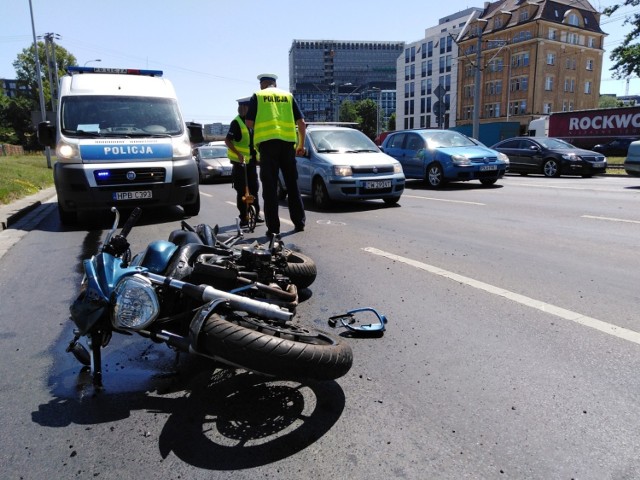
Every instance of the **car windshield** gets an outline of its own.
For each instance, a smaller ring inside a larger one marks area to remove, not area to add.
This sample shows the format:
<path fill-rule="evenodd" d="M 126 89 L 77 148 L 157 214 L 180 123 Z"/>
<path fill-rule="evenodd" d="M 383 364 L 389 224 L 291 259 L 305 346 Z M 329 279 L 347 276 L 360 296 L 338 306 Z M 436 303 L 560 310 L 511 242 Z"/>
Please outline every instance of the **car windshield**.
<path fill-rule="evenodd" d="M 221 146 L 219 147 L 213 147 L 201 148 L 199 149 L 200 157 L 204 159 L 217 158 L 227 158 L 227 148 Z"/>
<path fill-rule="evenodd" d="M 115 96 L 101 95 L 78 95 L 64 97 L 61 106 L 61 127 L 63 134 L 70 136 L 90 136 L 94 137 L 111 136 L 124 136 L 179 135 L 184 131 L 176 100 L 167 98 Z"/>
<path fill-rule="evenodd" d="M 431 149 L 439 148 L 460 147 L 476 146 L 477 144 L 466 136 L 454 131 L 438 131 L 430 132 L 428 131 L 421 134 L 427 141 L 428 147 Z"/>
<path fill-rule="evenodd" d="M 309 136 L 314 146 L 319 153 L 341 153 L 348 152 L 352 153 L 369 152 L 375 152 L 379 151 L 378 147 L 368 137 L 358 130 L 350 129 L 342 130 L 315 130 L 309 132 Z"/>
<path fill-rule="evenodd" d="M 575 146 L 569 143 L 559 139 L 553 138 L 537 138 L 536 140 L 544 147 L 548 149 L 575 149 Z"/>

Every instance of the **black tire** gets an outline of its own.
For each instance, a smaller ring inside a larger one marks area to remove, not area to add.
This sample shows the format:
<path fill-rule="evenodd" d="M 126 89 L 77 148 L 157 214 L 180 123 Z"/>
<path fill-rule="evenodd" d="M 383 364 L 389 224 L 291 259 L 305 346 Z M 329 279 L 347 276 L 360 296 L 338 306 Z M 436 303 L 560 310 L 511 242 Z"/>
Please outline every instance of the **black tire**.
<path fill-rule="evenodd" d="M 315 262 L 307 256 L 298 252 L 289 250 L 285 250 L 284 254 L 287 261 L 287 266 L 284 270 L 284 273 L 298 289 L 308 288 L 315 280 L 317 275 L 317 268 Z"/>
<path fill-rule="evenodd" d="M 427 167 L 425 174 L 425 181 L 428 187 L 435 189 L 442 187 L 446 182 L 444 178 L 444 172 L 442 166 L 438 163 L 433 163 Z"/>
<path fill-rule="evenodd" d="M 384 198 L 383 200 L 386 205 L 392 206 L 397 205 L 400 199 L 400 197 L 394 197 L 390 198 Z"/>
<path fill-rule="evenodd" d="M 257 219 L 257 215 L 255 207 L 252 203 L 251 205 L 248 206 L 247 211 L 247 215 L 248 229 L 250 233 L 254 232 L 256 225 Z"/>
<path fill-rule="evenodd" d="M 191 217 L 196 216 L 199 214 L 200 210 L 200 196 L 198 192 L 197 200 L 194 203 L 185 205 L 182 206 L 185 216 Z"/>
<path fill-rule="evenodd" d="M 67 226 L 71 226 L 76 224 L 78 220 L 77 212 L 70 212 L 64 210 L 58 202 L 58 212 L 61 224 Z"/>
<path fill-rule="evenodd" d="M 325 209 L 329 208 L 331 204 L 331 200 L 328 193 L 327 189 L 322 179 L 318 178 L 313 182 L 313 199 L 314 203 L 317 207 L 321 209 Z"/>
<path fill-rule="evenodd" d="M 246 369 L 268 375 L 290 378 L 305 378 L 321 380 L 333 380 L 345 375 L 352 366 L 353 354 L 350 346 L 337 337 L 327 333 L 292 324 L 281 325 L 225 309 L 210 314 L 201 331 L 199 348 L 203 348 L 209 354 Z"/>
<path fill-rule="evenodd" d="M 481 179 L 480 181 L 483 186 L 490 186 L 494 185 L 497 181 L 497 178 L 493 178 L 495 179 Z"/>
<path fill-rule="evenodd" d="M 544 161 L 542 168 L 542 172 L 544 176 L 549 177 L 555 178 L 560 177 L 561 173 L 560 163 L 554 158 L 549 158 Z"/>

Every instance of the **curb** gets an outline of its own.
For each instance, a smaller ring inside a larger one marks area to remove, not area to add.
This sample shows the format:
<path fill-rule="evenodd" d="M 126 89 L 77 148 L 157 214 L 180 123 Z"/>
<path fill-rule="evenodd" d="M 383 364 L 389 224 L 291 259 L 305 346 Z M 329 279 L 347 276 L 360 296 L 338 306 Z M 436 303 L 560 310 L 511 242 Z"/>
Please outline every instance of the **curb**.
<path fill-rule="evenodd" d="M 42 205 L 42 202 L 55 196 L 56 192 L 54 187 L 50 187 L 32 195 L 28 196 L 6 205 L 0 205 L 0 230 L 5 230 L 9 228 L 26 215 Z"/>

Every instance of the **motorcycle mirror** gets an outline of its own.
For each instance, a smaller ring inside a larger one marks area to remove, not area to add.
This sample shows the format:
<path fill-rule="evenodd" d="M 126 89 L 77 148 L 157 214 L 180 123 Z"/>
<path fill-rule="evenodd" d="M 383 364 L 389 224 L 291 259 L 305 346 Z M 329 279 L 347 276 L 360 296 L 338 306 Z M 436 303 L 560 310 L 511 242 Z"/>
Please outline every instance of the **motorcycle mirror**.
<path fill-rule="evenodd" d="M 385 331 L 388 320 L 385 315 L 381 314 L 373 308 L 369 307 L 365 307 L 348 311 L 344 314 L 330 317 L 328 321 L 329 325 L 334 329 L 337 325 L 338 320 L 341 325 L 351 332 L 361 335 L 378 335 Z M 370 312 L 374 314 L 378 321 L 377 323 L 354 325 L 356 322 L 355 313 Z"/>

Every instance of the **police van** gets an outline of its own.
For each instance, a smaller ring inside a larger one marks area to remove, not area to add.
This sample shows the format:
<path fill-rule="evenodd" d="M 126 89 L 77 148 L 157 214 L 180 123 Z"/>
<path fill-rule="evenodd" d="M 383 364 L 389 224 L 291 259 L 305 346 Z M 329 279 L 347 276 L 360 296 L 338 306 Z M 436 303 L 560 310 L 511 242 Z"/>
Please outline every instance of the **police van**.
<path fill-rule="evenodd" d="M 61 79 L 56 126 L 44 121 L 38 127 L 38 137 L 41 144 L 55 148 L 57 160 L 54 165 L 54 181 L 57 194 L 59 215 L 62 223 L 67 225 L 76 223 L 80 212 L 107 209 L 114 205 L 121 208 L 130 208 L 136 206 L 181 206 L 187 216 L 198 215 L 200 208 L 198 167 L 192 156 L 191 144 L 203 142 L 202 127 L 197 124 L 184 124 L 174 88 L 170 81 L 162 77 L 162 71 L 87 67 L 70 67 Z"/>

